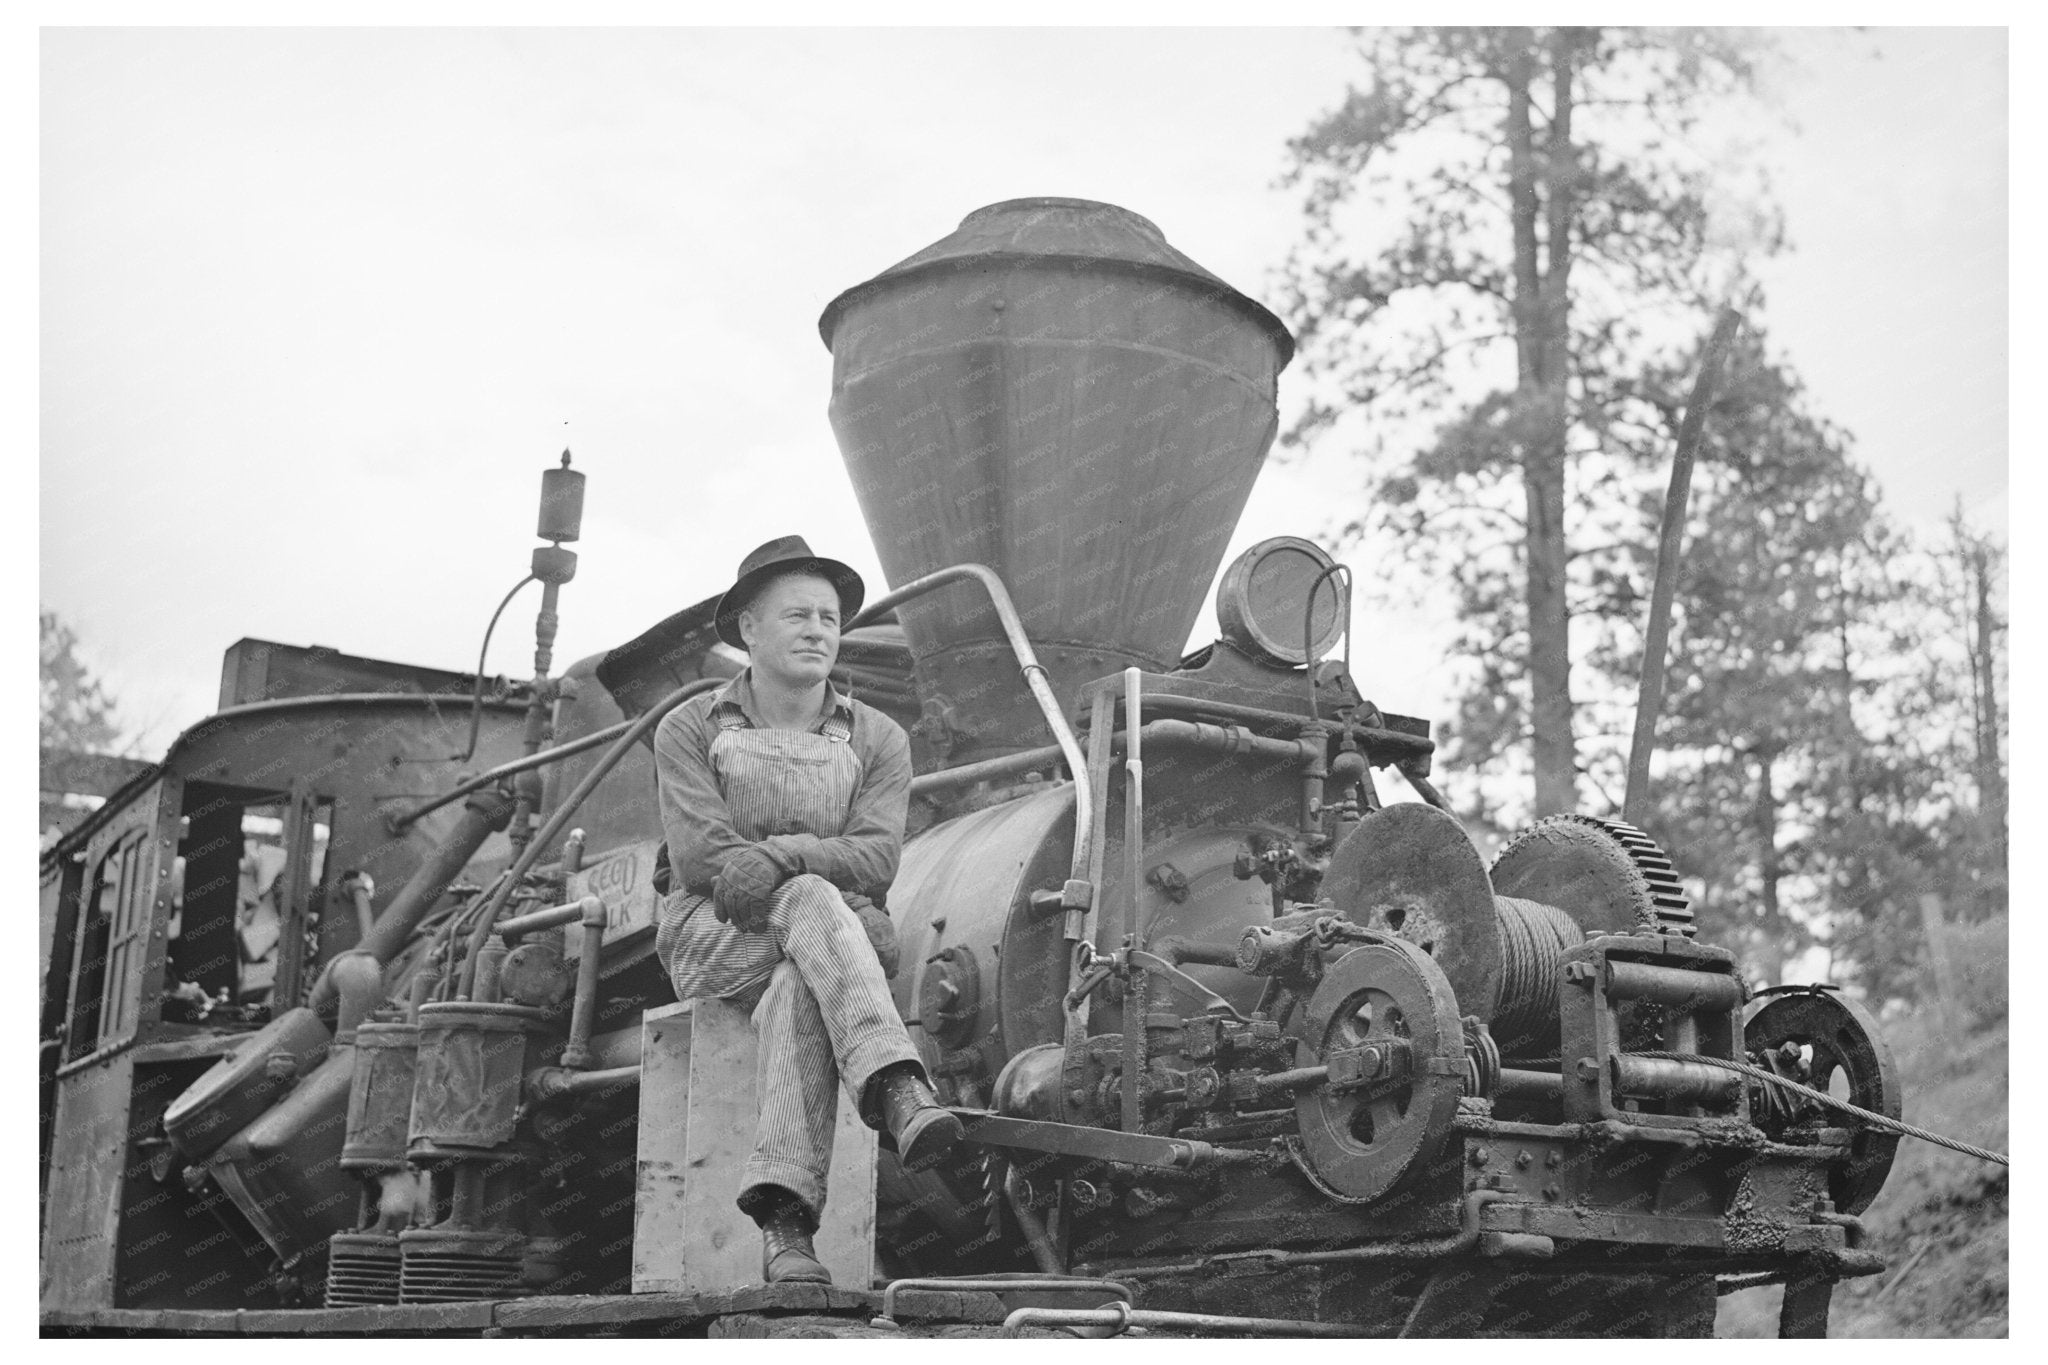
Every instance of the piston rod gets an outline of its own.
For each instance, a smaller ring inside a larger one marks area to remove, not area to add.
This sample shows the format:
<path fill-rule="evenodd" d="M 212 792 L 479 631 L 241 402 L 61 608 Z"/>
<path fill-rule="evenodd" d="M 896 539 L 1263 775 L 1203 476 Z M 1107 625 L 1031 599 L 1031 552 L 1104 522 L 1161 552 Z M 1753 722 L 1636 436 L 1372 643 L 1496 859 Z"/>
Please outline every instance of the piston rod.
<path fill-rule="evenodd" d="M 1694 1062 L 1644 1057 L 1619 1052 L 1611 1058 L 1613 1088 L 1619 1094 L 1635 1097 L 1659 1099 L 1677 1103 L 1721 1105 L 1734 1102 L 1743 1083 L 1740 1073 Z"/>

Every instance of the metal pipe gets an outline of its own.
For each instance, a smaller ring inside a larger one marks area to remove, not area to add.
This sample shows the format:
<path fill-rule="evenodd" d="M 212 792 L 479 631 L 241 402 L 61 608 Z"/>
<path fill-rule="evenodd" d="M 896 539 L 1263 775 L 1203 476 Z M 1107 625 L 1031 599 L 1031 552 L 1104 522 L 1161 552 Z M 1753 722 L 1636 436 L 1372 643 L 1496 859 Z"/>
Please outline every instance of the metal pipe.
<path fill-rule="evenodd" d="M 1300 1337 L 1356 1337 L 1363 1334 L 1352 1325 L 1300 1320 L 1244 1317 L 1213 1314 L 1133 1309 L 1120 1303 L 1096 1309 L 1019 1308 L 1008 1315 L 999 1334 L 1006 1339 L 1020 1337 L 1026 1326 L 1110 1327 L 1112 1337 L 1132 1326 L 1184 1331 L 1231 1332 L 1254 1336 Z"/>
<path fill-rule="evenodd" d="M 1147 702 L 1154 714 L 1225 720 L 1242 725 L 1260 725 L 1297 731 L 1305 724 L 1311 723 L 1311 718 L 1305 715 L 1238 704 L 1156 693 Z M 1384 750 L 1395 750 L 1410 756 L 1425 757 L 1434 753 L 1434 742 L 1429 738 L 1381 727 L 1349 724 L 1340 727 L 1362 745 Z M 1339 728 L 1334 722 L 1324 721 L 1333 731 Z"/>
<path fill-rule="evenodd" d="M 1220 724 L 1174 719 L 1158 719 L 1143 724 L 1144 737 L 1161 744 L 1193 748 L 1220 754 L 1243 754 L 1277 760 L 1306 763 L 1310 759 L 1309 744 L 1301 740 L 1283 740 L 1259 736 L 1237 724 Z"/>
<path fill-rule="evenodd" d="M 1092 798 L 1084 778 L 1085 762 L 1076 739 L 1051 689 L 1047 672 L 1038 660 L 1003 582 L 992 570 L 981 564 L 963 563 L 928 573 L 870 603 L 843 627 L 843 632 L 873 622 L 902 604 L 950 583 L 969 580 L 977 582 L 986 590 L 1023 676 L 1077 783 L 1076 844 L 1081 844 L 1081 832 L 1087 830 Z"/>
<path fill-rule="evenodd" d="M 1035 1261 L 1048 1276 L 1061 1275 L 1062 1268 L 1043 1221 L 1037 1217 L 1025 1194 L 1023 1178 L 1012 1164 L 1005 1172 L 1004 1192 Z"/>
<path fill-rule="evenodd" d="M 489 934 L 497 915 L 516 887 L 576 811 L 642 735 L 652 730 L 669 712 L 693 696 L 725 686 L 724 679 L 698 679 L 679 688 L 636 719 L 560 805 L 511 866 L 471 935 L 468 956 L 463 964 L 459 998 L 467 999 L 474 979 L 475 954 Z"/>
<path fill-rule="evenodd" d="M 977 581 L 987 593 L 1027 685 L 1072 774 L 1076 796 L 1070 882 L 1083 881 L 1088 861 L 1088 838 L 1097 796 L 1076 738 L 1054 696 L 1046 669 L 1039 663 L 1004 583 L 991 569 L 978 563 L 963 563 L 926 574 L 870 603 L 842 628 L 847 631 L 879 619 L 902 603 L 955 581 Z M 1087 911 L 1068 911 L 1066 940 L 1079 939 L 1078 923 Z M 1070 958 L 1067 988 L 1071 993 L 1076 977 L 1076 967 Z M 1088 893 L 1091 899 L 1095 893 L 1091 882 Z"/>
<path fill-rule="evenodd" d="M 375 922 L 375 914 L 372 905 L 373 887 L 367 875 L 358 872 L 345 879 L 341 887 L 356 911 L 358 922 L 358 943 L 367 937 Z"/>
<path fill-rule="evenodd" d="M 1741 314 L 1732 306 L 1724 306 L 1704 347 L 1698 375 L 1681 422 L 1664 511 L 1640 674 L 1639 696 L 1627 769 L 1622 819 L 1638 826 L 1647 818 L 1649 766 L 1658 716 L 1662 706 L 1671 607 L 1676 585 L 1692 467 L 1720 369 L 1741 321 Z"/>
<path fill-rule="evenodd" d="M 884 1287 L 880 1314 L 869 1325 L 886 1329 L 900 1326 L 895 1317 L 896 1294 L 906 1290 L 927 1290 L 975 1292 L 1072 1290 L 1079 1291 L 1106 1291 L 1118 1294 L 1128 1301 L 1136 1297 L 1133 1287 L 1112 1279 L 1069 1276 L 1058 1274 L 1001 1273 L 982 1277 L 946 1277 L 906 1278 L 891 1281 Z"/>
<path fill-rule="evenodd" d="M 1732 974 L 1703 972 L 1609 959 L 1606 992 L 1610 999 L 1642 999 L 1695 1012 L 1709 1010 L 1732 1010 L 1741 1004 L 1741 982 Z"/>
<path fill-rule="evenodd" d="M 1327 1080 L 1329 1071 L 1328 1066 L 1316 1066 L 1288 1070 L 1260 1075 L 1255 1082 L 1261 1092 L 1276 1091 L 1290 1091 L 1311 1087 Z"/>
<path fill-rule="evenodd" d="M 337 1042 L 350 1041 L 357 1027 L 384 1001 L 382 964 L 369 954 L 354 950 L 337 955 L 323 974 L 323 980 L 331 975 L 339 996 L 335 1035 Z"/>
<path fill-rule="evenodd" d="M 910 793 L 914 797 L 1045 766 L 1065 757 L 1059 745 L 1051 745 L 915 776 L 910 785 Z"/>
<path fill-rule="evenodd" d="M 408 810 L 385 815 L 385 825 L 394 834 L 400 833 L 421 817 L 468 794 L 535 767 L 545 766 L 597 747 L 631 727 L 633 721 L 622 721 L 568 742 L 507 762 L 465 781 L 449 791 Z"/>
<path fill-rule="evenodd" d="M 1133 666 L 1124 672 L 1126 731 L 1125 843 L 1128 908 L 1125 942 L 1130 951 L 1142 946 L 1143 839 L 1142 670 Z M 1123 1059 L 1121 1079 L 1121 1115 L 1124 1132 L 1143 1132 L 1142 1084 L 1146 1063 L 1145 1019 L 1148 976 L 1142 965 L 1131 964 L 1123 1006 Z"/>
<path fill-rule="evenodd" d="M 500 921 L 494 926 L 500 937 L 509 943 L 524 935 L 580 921 L 587 923 L 589 914 L 594 910 L 602 917 L 604 904 L 597 896 L 585 896 L 577 901 L 542 910 L 535 911 Z"/>
<path fill-rule="evenodd" d="M 604 902 L 594 896 L 587 896 L 580 902 L 582 910 L 578 973 L 568 1038 L 561 1059 L 563 1066 L 578 1069 L 589 1067 L 591 1061 L 590 1034 L 595 1013 L 607 912 Z"/>
<path fill-rule="evenodd" d="M 1179 937 L 1168 937 L 1155 944 L 1155 951 L 1166 960 L 1176 965 L 1191 963 L 1209 966 L 1236 967 L 1236 945 L 1222 947 L 1198 943 Z"/>
<path fill-rule="evenodd" d="M 543 1067 L 527 1074 L 526 1081 L 528 1095 L 533 1103 L 540 1104 L 622 1088 L 640 1085 L 641 1069 L 637 1065 L 592 1071 L 578 1071 L 563 1067 Z"/>
<path fill-rule="evenodd" d="M 472 793 L 455 825 L 395 897 L 354 951 L 372 956 L 380 965 L 388 963 L 490 834 L 503 828 L 511 812 L 511 797 L 498 789 Z M 311 990 L 307 1003 L 322 1015 L 336 1005 L 340 994 L 331 963 Z"/>
<path fill-rule="evenodd" d="M 1476 1249 L 1482 1230 L 1482 1210 L 1486 1205 L 1509 1198 L 1505 1191 L 1477 1190 L 1466 1193 L 1460 1208 L 1460 1231 L 1450 1236 L 1404 1242 L 1379 1242 L 1357 1247 L 1315 1252 L 1287 1252 L 1275 1249 L 1217 1253 L 1189 1262 L 1152 1266 L 1116 1268 L 1115 1274 L 1126 1281 L 1171 1277 L 1246 1263 L 1280 1269 L 1299 1265 L 1344 1263 L 1383 1260 L 1423 1260 L 1448 1258 Z"/>

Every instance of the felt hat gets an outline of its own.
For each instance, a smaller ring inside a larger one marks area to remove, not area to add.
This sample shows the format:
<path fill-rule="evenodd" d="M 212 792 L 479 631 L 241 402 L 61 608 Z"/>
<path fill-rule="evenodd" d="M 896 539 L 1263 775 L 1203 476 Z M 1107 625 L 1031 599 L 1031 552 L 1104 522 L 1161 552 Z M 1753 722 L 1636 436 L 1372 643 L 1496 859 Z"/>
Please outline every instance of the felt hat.
<path fill-rule="evenodd" d="M 864 581 L 854 569 L 839 561 L 814 555 L 801 535 L 776 538 L 754 549 L 741 561 L 734 584 L 722 597 L 717 607 L 716 628 L 719 639 L 740 650 L 746 647 L 738 628 L 738 616 L 748 607 L 759 589 L 775 576 L 791 573 L 811 573 L 825 578 L 833 584 L 839 596 L 842 625 L 858 612 L 864 600 Z"/>

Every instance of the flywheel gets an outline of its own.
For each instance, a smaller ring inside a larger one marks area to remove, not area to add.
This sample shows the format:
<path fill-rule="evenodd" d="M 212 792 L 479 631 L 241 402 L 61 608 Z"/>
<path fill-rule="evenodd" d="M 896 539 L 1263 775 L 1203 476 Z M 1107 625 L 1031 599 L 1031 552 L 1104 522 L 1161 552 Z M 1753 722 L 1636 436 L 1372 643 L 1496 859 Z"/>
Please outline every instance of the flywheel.
<path fill-rule="evenodd" d="M 1448 980 L 1426 952 L 1397 938 L 1353 948 L 1327 968 L 1296 1029 L 1298 1067 L 1329 1067 L 1326 1082 L 1296 1095 L 1299 1136 L 1289 1144 L 1295 1159 L 1317 1188 L 1345 1203 L 1364 1203 L 1383 1196 L 1436 1159 L 1452 1129 L 1466 1069 L 1462 1025 Z"/>
<path fill-rule="evenodd" d="M 1891 1119 L 1902 1119 L 1902 1089 L 1897 1066 L 1871 1015 L 1858 1003 L 1831 989 L 1809 988 L 1770 993 L 1757 1003 L 1743 1027 L 1744 1046 L 1753 1064 Z M 1765 1094 L 1757 1116 L 1759 1124 L 1774 1138 L 1794 1124 L 1812 1121 L 1855 1128 L 1847 1164 L 1831 1169 L 1829 1194 L 1838 1212 L 1855 1215 L 1867 1208 L 1885 1183 L 1901 1136 L 1869 1126 L 1781 1087 L 1762 1084 Z"/>
<path fill-rule="evenodd" d="M 1346 919 L 1409 944 L 1427 954 L 1451 984 L 1459 1010 L 1490 1022 L 1500 1001 L 1505 965 L 1494 890 L 1482 857 L 1453 816 L 1422 803 L 1400 803 L 1382 808 L 1355 827 L 1336 848 L 1321 884 L 1321 892 Z"/>

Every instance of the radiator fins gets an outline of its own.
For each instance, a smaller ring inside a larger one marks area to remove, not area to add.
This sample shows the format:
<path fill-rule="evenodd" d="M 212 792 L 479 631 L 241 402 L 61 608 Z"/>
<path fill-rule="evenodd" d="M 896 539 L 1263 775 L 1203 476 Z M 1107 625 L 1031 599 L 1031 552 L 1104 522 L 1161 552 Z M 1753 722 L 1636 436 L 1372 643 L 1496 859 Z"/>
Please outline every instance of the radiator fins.
<path fill-rule="evenodd" d="M 499 1233 L 414 1229 L 399 1238 L 403 1251 L 399 1301 L 406 1304 L 498 1300 L 523 1296 L 529 1292 L 523 1281 L 524 1237 Z"/>
<path fill-rule="evenodd" d="M 336 1233 L 330 1240 L 324 1304 L 329 1307 L 375 1306 L 397 1305 L 401 1300 L 401 1255 L 399 1238 L 395 1235 L 353 1232 Z"/>

